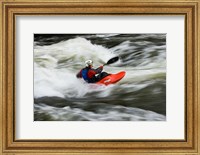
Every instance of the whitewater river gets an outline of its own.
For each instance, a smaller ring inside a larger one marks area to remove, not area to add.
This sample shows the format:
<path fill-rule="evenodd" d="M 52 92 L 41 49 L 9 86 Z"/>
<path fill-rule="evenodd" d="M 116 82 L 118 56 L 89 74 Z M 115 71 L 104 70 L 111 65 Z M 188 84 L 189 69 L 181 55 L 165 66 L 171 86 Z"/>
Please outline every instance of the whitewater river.
<path fill-rule="evenodd" d="M 166 34 L 98 34 L 78 35 L 56 34 L 52 35 L 48 34 L 35 34 L 34 37 L 34 120 L 37 121 L 166 121 Z M 104 67 L 104 71 L 111 73 L 116 73 L 120 71 L 126 71 L 126 75 L 121 81 L 116 84 L 107 86 L 102 86 L 94 84 L 87 84 L 82 80 L 76 78 L 76 75 L 84 65 L 85 60 L 92 59 L 96 68 L 108 61 L 111 57 L 119 56 L 120 60 L 114 64 Z"/>

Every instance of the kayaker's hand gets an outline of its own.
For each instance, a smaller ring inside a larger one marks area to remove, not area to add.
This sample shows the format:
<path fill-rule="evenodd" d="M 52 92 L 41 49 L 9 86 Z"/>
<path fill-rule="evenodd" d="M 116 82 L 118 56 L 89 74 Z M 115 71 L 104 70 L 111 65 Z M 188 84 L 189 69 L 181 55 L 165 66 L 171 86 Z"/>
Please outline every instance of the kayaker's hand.
<path fill-rule="evenodd" d="M 98 68 L 103 69 L 103 65 Z"/>

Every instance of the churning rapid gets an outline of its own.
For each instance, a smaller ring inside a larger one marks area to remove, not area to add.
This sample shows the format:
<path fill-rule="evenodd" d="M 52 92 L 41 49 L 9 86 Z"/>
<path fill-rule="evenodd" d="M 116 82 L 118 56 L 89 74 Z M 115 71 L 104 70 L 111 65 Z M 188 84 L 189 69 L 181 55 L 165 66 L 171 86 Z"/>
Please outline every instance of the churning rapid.
<path fill-rule="evenodd" d="M 37 121 L 166 121 L 166 34 L 79 34 L 35 34 L 34 37 L 34 120 Z M 94 63 L 94 69 L 105 63 L 114 56 L 119 56 L 120 60 L 114 64 L 105 66 L 103 71 L 110 73 L 116 73 L 120 71 L 125 71 L 126 75 L 122 80 L 115 84 L 107 86 L 94 84 L 88 84 L 81 79 L 77 79 L 76 75 L 81 69 L 85 67 L 84 60 L 92 59 Z"/>

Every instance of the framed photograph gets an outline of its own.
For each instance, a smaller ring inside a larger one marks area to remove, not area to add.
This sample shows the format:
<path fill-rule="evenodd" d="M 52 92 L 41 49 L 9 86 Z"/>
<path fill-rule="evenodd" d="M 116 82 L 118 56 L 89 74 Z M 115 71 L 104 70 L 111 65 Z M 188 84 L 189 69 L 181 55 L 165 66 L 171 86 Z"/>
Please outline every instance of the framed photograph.
<path fill-rule="evenodd" d="M 4 0 L 0 2 L 1 13 L 0 71 L 1 91 L 0 95 L 1 101 L 0 131 L 1 145 L 1 154 L 103 154 L 196 154 L 200 154 L 200 133 L 199 70 L 199 46 L 200 42 L 199 29 L 199 0 L 194 1 L 190 0 L 161 1 L 151 0 L 141 2 L 136 0 L 124 1 L 80 1 L 56 0 L 52 1 L 46 0 Z"/>

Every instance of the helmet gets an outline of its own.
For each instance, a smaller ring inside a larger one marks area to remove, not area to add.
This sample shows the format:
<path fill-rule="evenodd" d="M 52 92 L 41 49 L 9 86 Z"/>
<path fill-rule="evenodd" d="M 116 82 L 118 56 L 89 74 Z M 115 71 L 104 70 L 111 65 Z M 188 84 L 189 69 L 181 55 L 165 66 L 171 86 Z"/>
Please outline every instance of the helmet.
<path fill-rule="evenodd" d="M 93 66 L 93 61 L 92 60 L 89 60 L 85 61 L 85 63 L 86 67 Z"/>

